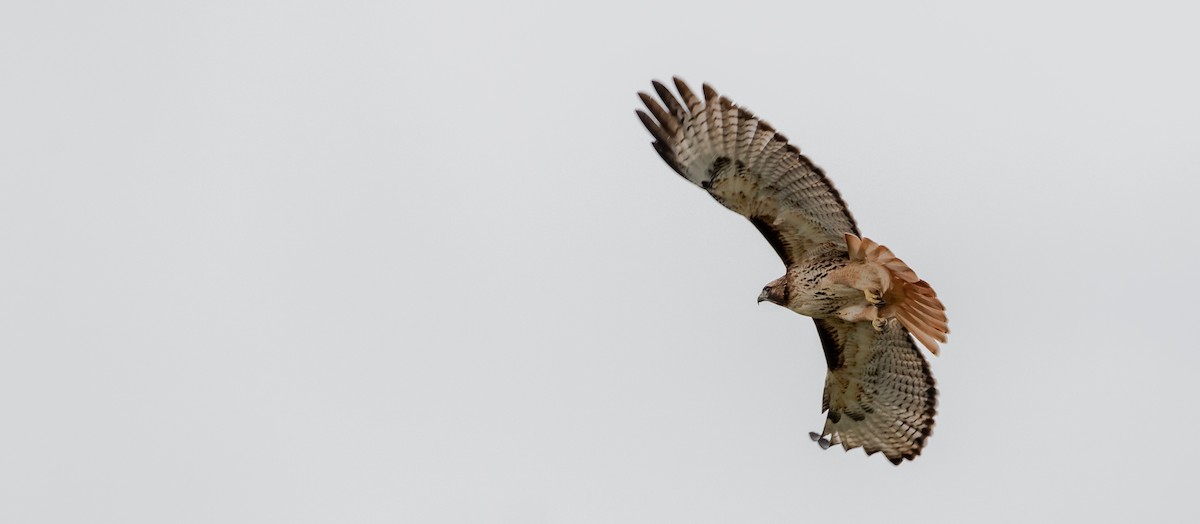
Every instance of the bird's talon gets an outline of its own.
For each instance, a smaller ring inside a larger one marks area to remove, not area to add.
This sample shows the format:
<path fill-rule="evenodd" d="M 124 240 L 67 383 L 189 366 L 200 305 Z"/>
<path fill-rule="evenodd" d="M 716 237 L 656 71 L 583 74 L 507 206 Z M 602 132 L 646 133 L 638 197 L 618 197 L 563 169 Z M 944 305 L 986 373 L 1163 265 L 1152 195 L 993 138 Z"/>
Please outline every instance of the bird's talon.
<path fill-rule="evenodd" d="M 886 303 L 883 298 L 881 290 L 864 290 L 865 296 L 868 303 L 877 307 L 884 307 Z"/>
<path fill-rule="evenodd" d="M 887 318 L 880 317 L 872 320 L 872 325 L 876 332 L 882 332 L 887 323 Z"/>

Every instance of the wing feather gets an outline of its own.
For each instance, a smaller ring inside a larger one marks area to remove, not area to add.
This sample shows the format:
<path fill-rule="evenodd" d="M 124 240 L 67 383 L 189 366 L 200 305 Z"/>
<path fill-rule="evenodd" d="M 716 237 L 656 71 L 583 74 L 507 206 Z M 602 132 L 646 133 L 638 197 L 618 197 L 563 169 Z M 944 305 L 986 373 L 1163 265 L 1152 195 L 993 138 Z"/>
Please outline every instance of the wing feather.
<path fill-rule="evenodd" d="M 707 84 L 702 85 L 700 98 L 680 78 L 673 78 L 679 99 L 663 84 L 656 81 L 651 84 L 662 103 L 645 93 L 638 93 L 649 113 L 638 111 L 639 117 L 654 138 L 654 147 L 673 169 L 694 184 L 703 188 L 725 206 L 751 220 L 775 246 L 784 246 L 780 256 L 786 262 L 800 260 L 805 252 L 816 245 L 828 243 L 842 244 L 846 233 L 858 234 L 857 226 L 839 194 L 822 172 L 782 135 L 745 108 L 739 107 Z"/>
<path fill-rule="evenodd" d="M 937 394 L 936 385 L 926 361 L 904 328 L 894 323 L 877 332 L 869 323 L 850 323 L 835 319 L 823 319 L 816 322 L 829 367 L 821 408 L 828 413 L 826 423 L 820 436 L 832 444 L 840 444 L 847 450 L 862 446 L 868 455 L 880 452 L 896 465 L 919 455 L 933 428 Z"/>
<path fill-rule="evenodd" d="M 678 129 L 678 122 L 652 97 L 644 92 L 638 94 L 644 104 L 654 116 L 656 124 L 662 129 L 669 132 L 672 136 Z"/>
<path fill-rule="evenodd" d="M 675 122 L 683 122 L 687 117 L 688 111 L 684 108 L 665 85 L 657 81 L 653 81 L 652 84 L 656 92 L 666 105 Z"/>
<path fill-rule="evenodd" d="M 703 107 L 699 99 L 681 79 L 677 77 L 673 77 L 673 82 L 677 90 L 687 106 L 690 115 L 695 115 L 702 112 Z"/>
<path fill-rule="evenodd" d="M 660 127 L 660 125 L 651 116 L 640 110 L 637 110 L 636 113 L 649 132 L 660 142 L 667 141 L 670 134 Z M 656 149 L 662 151 L 663 149 L 658 147 L 656 141 Z"/>

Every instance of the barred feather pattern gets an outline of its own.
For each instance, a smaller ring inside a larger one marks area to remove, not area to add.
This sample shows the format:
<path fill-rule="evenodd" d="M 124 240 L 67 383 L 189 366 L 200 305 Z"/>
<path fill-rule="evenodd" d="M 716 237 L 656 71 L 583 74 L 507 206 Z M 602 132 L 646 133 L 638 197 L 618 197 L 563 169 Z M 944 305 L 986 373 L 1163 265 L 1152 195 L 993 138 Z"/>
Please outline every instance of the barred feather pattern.
<path fill-rule="evenodd" d="M 702 188 L 726 207 L 754 221 L 765 233 L 787 265 L 798 260 L 815 245 L 832 243 L 845 247 L 844 233 L 859 234 L 853 219 L 837 191 L 821 171 L 781 134 L 748 110 L 734 104 L 706 84 L 702 86 L 703 100 L 681 80 L 675 77 L 674 82 L 682 102 L 664 85 L 656 81 L 652 83 L 663 104 L 647 93 L 638 93 L 649 112 L 638 111 L 639 118 L 655 138 L 654 147 L 666 162 L 685 179 Z"/>
<path fill-rule="evenodd" d="M 893 323 L 878 332 L 868 323 L 851 323 L 835 319 L 817 319 L 817 328 L 826 332 L 821 338 L 837 345 L 841 361 L 831 363 L 827 376 L 822 405 L 828 416 L 820 436 L 833 445 L 841 444 L 846 450 L 862 447 L 868 455 L 881 452 L 893 463 L 898 464 L 919 455 L 933 428 L 937 401 L 936 383 L 925 359 L 902 325 Z"/>

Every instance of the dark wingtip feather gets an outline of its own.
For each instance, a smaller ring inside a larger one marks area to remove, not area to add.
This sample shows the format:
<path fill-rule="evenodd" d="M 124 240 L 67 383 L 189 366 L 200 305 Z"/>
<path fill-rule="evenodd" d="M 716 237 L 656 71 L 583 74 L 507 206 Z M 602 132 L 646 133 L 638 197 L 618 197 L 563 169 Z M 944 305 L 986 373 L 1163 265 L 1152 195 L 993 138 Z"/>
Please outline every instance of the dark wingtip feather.
<path fill-rule="evenodd" d="M 672 77 L 677 90 L 680 94 L 686 104 L 687 104 L 690 110 L 700 106 L 700 101 L 683 80 L 678 77 Z"/>
<path fill-rule="evenodd" d="M 654 120 L 650 115 L 640 110 L 634 110 L 644 125 L 659 143 L 667 143 L 667 135 L 664 131 Z"/>
<path fill-rule="evenodd" d="M 639 92 L 638 95 L 646 106 L 654 116 L 662 130 L 668 135 L 674 134 L 677 130 L 679 125 L 672 116 L 667 113 L 657 102 L 653 97 L 643 92 Z"/>
<path fill-rule="evenodd" d="M 652 85 L 659 96 L 666 105 L 671 114 L 677 121 L 682 122 L 686 120 L 687 116 L 687 112 L 677 99 L 665 85 L 657 81 L 652 81 Z"/>
<path fill-rule="evenodd" d="M 644 92 L 640 91 L 636 94 L 639 98 L 647 108 L 653 110 L 651 106 L 658 105 L 656 100 L 652 96 Z"/>

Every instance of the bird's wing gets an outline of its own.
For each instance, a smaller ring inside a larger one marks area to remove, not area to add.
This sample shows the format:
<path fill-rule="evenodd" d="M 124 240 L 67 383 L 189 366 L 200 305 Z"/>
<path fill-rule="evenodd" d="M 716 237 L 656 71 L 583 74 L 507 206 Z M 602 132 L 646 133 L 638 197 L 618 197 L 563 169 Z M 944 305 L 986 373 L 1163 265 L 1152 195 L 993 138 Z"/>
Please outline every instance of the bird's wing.
<path fill-rule="evenodd" d="M 903 326 L 897 323 L 889 323 L 879 332 L 869 322 L 850 323 L 836 319 L 823 319 L 815 321 L 829 366 L 823 398 L 823 410 L 829 412 L 821 435 L 811 434 L 823 446 L 840 444 L 847 450 L 862 446 L 868 455 L 881 452 L 895 465 L 919 455 L 933 427 L 936 410 L 936 385 L 928 365 Z"/>
<path fill-rule="evenodd" d="M 838 192 L 819 169 L 768 124 L 718 94 L 707 84 L 703 85 L 703 101 L 682 81 L 675 77 L 674 82 L 684 103 L 679 101 L 666 86 L 656 81 L 652 83 L 665 108 L 649 94 L 639 93 L 649 112 L 636 112 L 655 139 L 653 146 L 674 170 L 688 180 L 706 190 L 726 207 L 748 218 L 763 234 L 788 266 L 801 259 L 804 253 L 816 245 L 827 243 L 845 246 L 844 233 L 860 236 L 854 221 Z"/>

